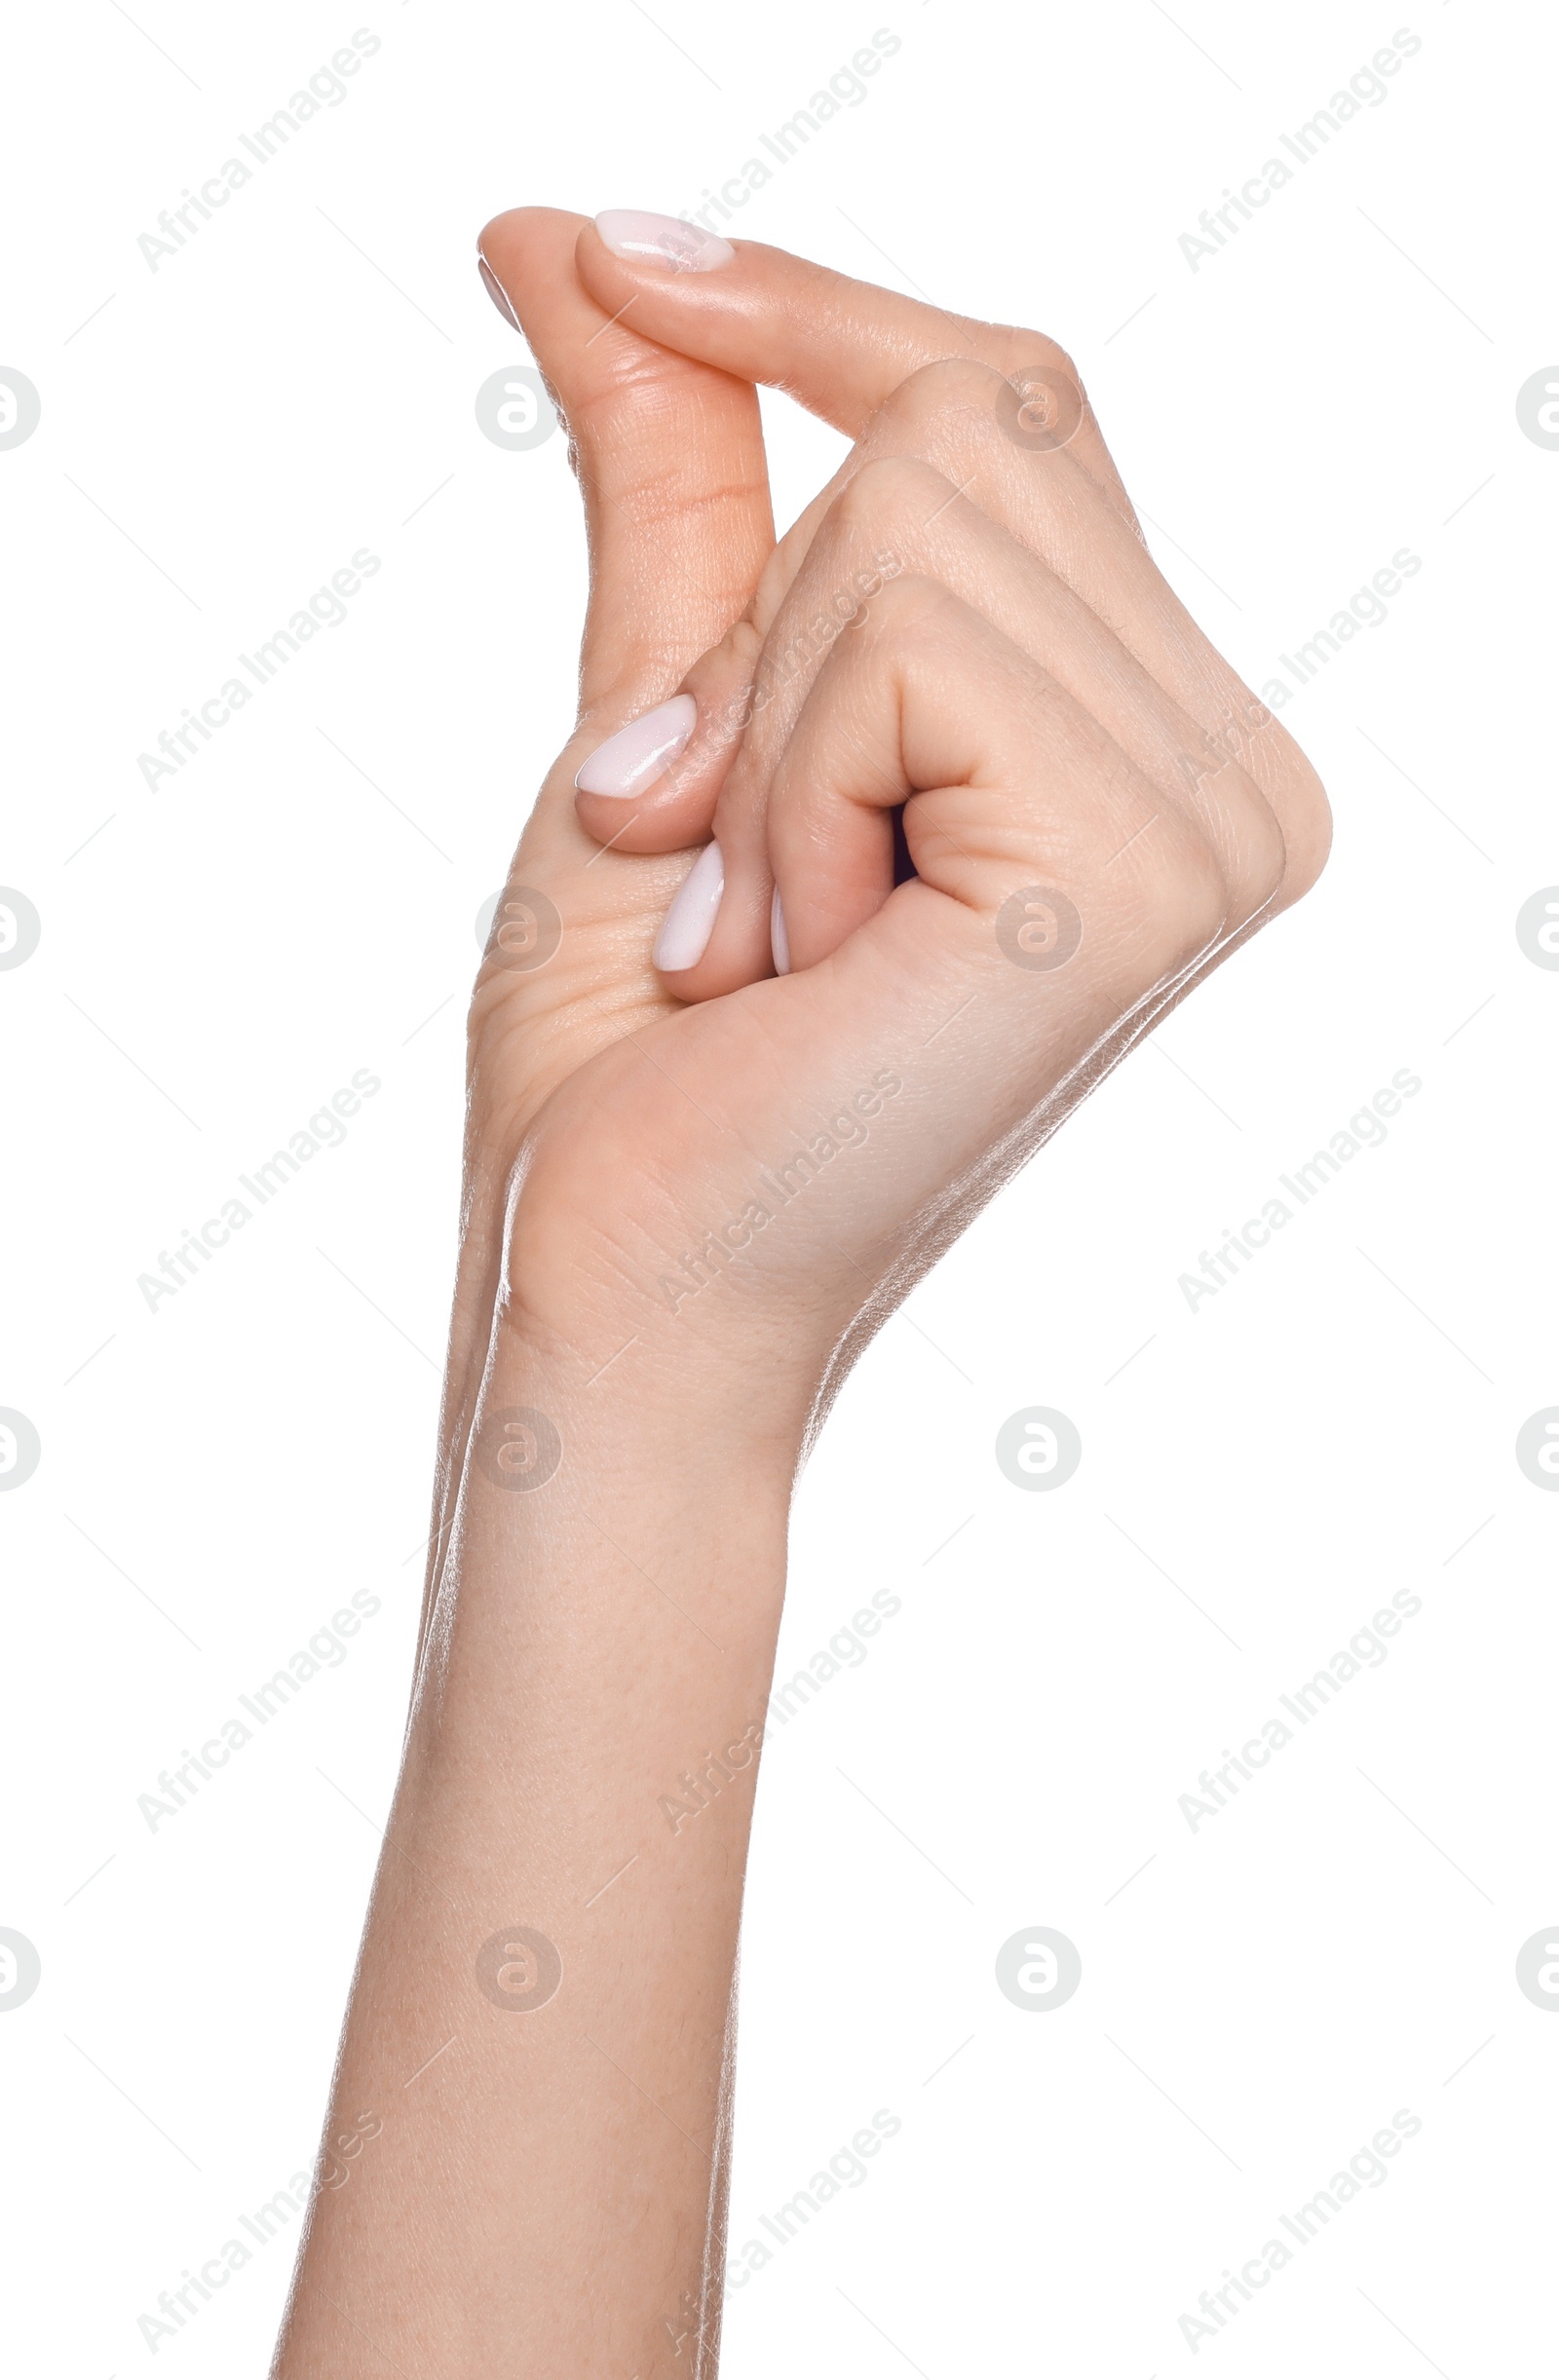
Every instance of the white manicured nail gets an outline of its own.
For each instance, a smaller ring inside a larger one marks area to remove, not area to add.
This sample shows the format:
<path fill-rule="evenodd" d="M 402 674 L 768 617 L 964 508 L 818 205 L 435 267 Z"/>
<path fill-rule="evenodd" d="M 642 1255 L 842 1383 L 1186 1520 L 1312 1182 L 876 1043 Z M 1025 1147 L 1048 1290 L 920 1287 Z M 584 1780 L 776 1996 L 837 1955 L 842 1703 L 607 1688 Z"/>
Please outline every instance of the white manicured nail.
<path fill-rule="evenodd" d="M 514 329 L 523 335 L 523 329 L 511 299 L 478 247 L 477 256 L 479 274 L 494 304 Z"/>
<path fill-rule="evenodd" d="M 698 713 L 695 699 L 684 694 L 674 697 L 627 724 L 589 753 L 580 768 L 573 782 L 578 790 L 614 798 L 632 798 L 646 791 L 686 747 L 697 726 Z"/>
<path fill-rule="evenodd" d="M 771 909 L 771 942 L 774 965 L 778 975 L 783 976 L 791 972 L 791 965 L 788 941 L 780 891 L 776 886 L 773 895 Z"/>
<path fill-rule="evenodd" d="M 597 234 L 612 252 L 631 263 L 659 265 L 674 272 L 708 272 L 734 262 L 736 251 L 728 242 L 694 223 L 654 212 L 613 208 L 594 217 Z"/>
<path fill-rule="evenodd" d="M 653 952 L 653 963 L 663 972 L 683 971 L 697 964 L 707 948 L 724 889 L 723 858 L 718 842 L 712 840 L 700 855 L 664 919 Z"/>

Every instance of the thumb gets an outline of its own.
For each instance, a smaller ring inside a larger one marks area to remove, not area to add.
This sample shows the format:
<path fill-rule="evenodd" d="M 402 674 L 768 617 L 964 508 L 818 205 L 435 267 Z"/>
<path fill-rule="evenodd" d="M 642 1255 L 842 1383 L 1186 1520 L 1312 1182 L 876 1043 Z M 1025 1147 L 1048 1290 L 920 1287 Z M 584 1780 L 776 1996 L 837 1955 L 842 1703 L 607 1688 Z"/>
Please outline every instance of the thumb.
<path fill-rule="evenodd" d="M 582 712 L 607 699 L 626 712 L 671 691 L 698 656 L 720 640 L 747 604 L 775 540 L 756 390 L 721 368 L 675 354 L 636 331 L 632 290 L 604 307 L 580 283 L 574 252 L 588 218 L 551 208 L 525 208 L 498 215 L 479 235 L 477 259 L 490 295 L 528 342 L 569 434 L 571 459 L 585 499 L 591 584 L 581 659 Z"/>

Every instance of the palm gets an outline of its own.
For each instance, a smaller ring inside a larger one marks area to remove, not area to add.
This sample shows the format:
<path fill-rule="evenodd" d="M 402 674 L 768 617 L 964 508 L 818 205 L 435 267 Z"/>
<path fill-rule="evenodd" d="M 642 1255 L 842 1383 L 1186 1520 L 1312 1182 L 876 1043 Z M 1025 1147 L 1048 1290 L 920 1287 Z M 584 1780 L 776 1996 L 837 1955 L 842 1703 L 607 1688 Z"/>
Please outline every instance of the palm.
<path fill-rule="evenodd" d="M 512 961 L 493 938 L 479 975 L 471 1019 L 472 1112 L 484 1173 L 495 1184 L 526 1168 L 529 1217 L 554 1215 L 571 1272 L 590 1254 L 619 1269 L 625 1262 L 650 1291 L 732 1206 L 739 1212 L 759 1169 L 777 1164 L 817 1127 L 817 1104 L 853 1088 L 871 1052 L 872 1019 L 860 1001 L 842 997 L 841 966 L 830 962 L 803 976 L 755 984 L 715 1001 L 688 1006 L 667 991 L 650 957 L 657 926 L 687 866 L 685 855 L 622 858 L 591 842 L 573 816 L 572 767 L 562 762 L 550 774 L 510 873 L 517 948 Z M 564 925 L 553 956 L 532 967 L 532 894 L 553 904 Z"/>

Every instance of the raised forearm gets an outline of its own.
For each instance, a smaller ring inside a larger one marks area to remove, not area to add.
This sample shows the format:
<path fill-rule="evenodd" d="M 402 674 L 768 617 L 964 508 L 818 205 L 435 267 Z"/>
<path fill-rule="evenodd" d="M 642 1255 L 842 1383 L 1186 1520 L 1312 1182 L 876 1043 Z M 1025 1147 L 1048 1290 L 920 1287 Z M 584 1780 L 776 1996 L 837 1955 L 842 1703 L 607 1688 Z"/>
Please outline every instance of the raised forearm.
<path fill-rule="evenodd" d="M 311 2226 L 277 2380 L 400 2370 L 435 2375 L 519 2368 L 582 2374 L 689 2372 L 695 2335 L 711 2351 L 718 2313 L 721 2079 L 752 1796 L 782 1590 L 788 1466 L 709 1401 L 679 1394 L 675 1353 L 638 1340 L 591 1383 L 587 1359 L 561 1348 L 543 1356 L 504 1330 L 460 1496 L 345 2036 Z M 557 1434 L 558 1460 L 544 1427 L 503 1421 L 516 1407 L 544 1415 Z"/>

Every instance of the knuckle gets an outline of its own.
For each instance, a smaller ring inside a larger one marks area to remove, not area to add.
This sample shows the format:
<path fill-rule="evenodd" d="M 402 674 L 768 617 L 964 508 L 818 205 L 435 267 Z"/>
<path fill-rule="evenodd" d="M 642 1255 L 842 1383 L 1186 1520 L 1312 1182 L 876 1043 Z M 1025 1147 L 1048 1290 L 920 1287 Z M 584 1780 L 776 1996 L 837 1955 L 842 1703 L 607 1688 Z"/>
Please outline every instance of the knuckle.
<path fill-rule="evenodd" d="M 1222 938 L 1230 917 L 1230 889 L 1216 854 L 1203 837 L 1187 824 L 1175 838 L 1167 885 L 1161 888 L 1161 909 L 1156 922 L 1161 926 L 1167 972 L 1176 971 L 1199 959 Z"/>
<path fill-rule="evenodd" d="M 1081 391 L 1082 385 L 1080 368 L 1071 352 L 1046 334 L 1020 326 L 1002 326 L 997 334 L 997 351 L 1000 371 L 1009 379 L 1019 377 L 1027 370 L 1036 369 L 1064 375 Z"/>
<path fill-rule="evenodd" d="M 1081 374 L 1078 362 L 1068 350 L 1048 336 L 1024 331 L 1014 334 L 1012 347 L 1007 367 L 1009 373 L 1022 370 L 1025 366 L 1037 363 L 1043 367 L 1065 375 L 1081 388 Z"/>
<path fill-rule="evenodd" d="M 1229 761 L 1216 770 L 1205 770 L 1197 780 L 1197 796 L 1205 815 L 1213 819 L 1224 851 L 1234 922 L 1243 925 L 1267 907 L 1284 881 L 1289 855 L 1280 822 L 1255 779 L 1238 762 Z"/>
<path fill-rule="evenodd" d="M 863 461 L 836 497 L 832 510 L 834 522 L 845 528 L 879 528 L 896 521 L 922 522 L 957 491 L 933 465 L 910 454 L 874 454 Z"/>
<path fill-rule="evenodd" d="M 1270 904 L 1283 883 L 1290 859 L 1283 832 L 1274 812 L 1254 787 L 1236 824 L 1237 870 L 1236 881 L 1237 907 L 1242 919 L 1256 916 Z"/>
<path fill-rule="evenodd" d="M 1266 706 L 1252 701 L 1248 713 L 1254 732 L 1241 750 L 1243 773 L 1254 788 L 1250 800 L 1265 809 L 1279 849 L 1276 881 L 1266 892 L 1274 914 L 1298 901 L 1316 883 L 1329 855 L 1332 832 L 1332 812 L 1322 782 L 1308 758 Z"/>
<path fill-rule="evenodd" d="M 1134 954 L 1133 964 L 1150 983 L 1173 980 L 1213 947 L 1227 931 L 1232 908 L 1230 886 L 1214 847 L 1190 817 L 1161 804 L 1156 807 L 1122 845 L 1120 811 L 1113 806 L 1109 821 L 1101 814 L 1093 826 L 1096 884 L 1118 919 L 1122 940 Z M 1106 844 L 1117 846 L 1107 856 Z"/>
<path fill-rule="evenodd" d="M 798 577 L 762 645 L 754 665 L 753 713 L 767 711 L 773 703 L 793 704 L 846 632 L 873 634 L 883 617 L 883 610 L 903 584 L 903 558 L 892 544 L 878 544 L 864 561 L 856 548 L 854 569 L 841 566 L 834 576 L 820 563 Z"/>
<path fill-rule="evenodd" d="M 1280 886 L 1281 905 L 1297 901 L 1312 888 L 1326 864 L 1332 841 L 1332 812 L 1320 777 L 1298 748 L 1294 747 L 1294 782 L 1284 809 L 1282 830 L 1286 858 Z"/>
<path fill-rule="evenodd" d="M 983 439 L 994 432 L 1016 448 L 1046 452 L 1069 445 L 1087 416 L 1087 401 L 1073 359 L 1052 341 L 1013 332 L 999 346 L 1000 361 L 953 357 L 921 366 L 894 390 L 875 418 L 870 435 L 884 441 L 906 439 L 942 459 L 965 452 L 971 434 Z"/>
<path fill-rule="evenodd" d="M 942 622 L 956 598 L 944 584 L 927 574 L 905 572 L 886 582 L 868 612 L 868 632 L 877 638 L 892 637 L 901 640 L 909 633 L 933 621 Z"/>
<path fill-rule="evenodd" d="M 947 357 L 921 365 L 900 382 L 885 401 L 877 418 L 886 425 L 918 427 L 950 410 L 972 408 L 989 412 L 1004 383 L 1004 373 L 995 365 L 973 358 Z"/>
<path fill-rule="evenodd" d="M 1205 725 L 1194 751 L 1183 752 L 1178 765 L 1196 799 L 1217 806 L 1233 854 L 1230 872 L 1236 921 L 1242 924 L 1264 910 L 1274 914 L 1298 900 L 1316 882 L 1330 848 L 1331 813 L 1322 784 L 1306 757 L 1264 703 L 1244 690 L 1220 705 L 1218 721 Z"/>

